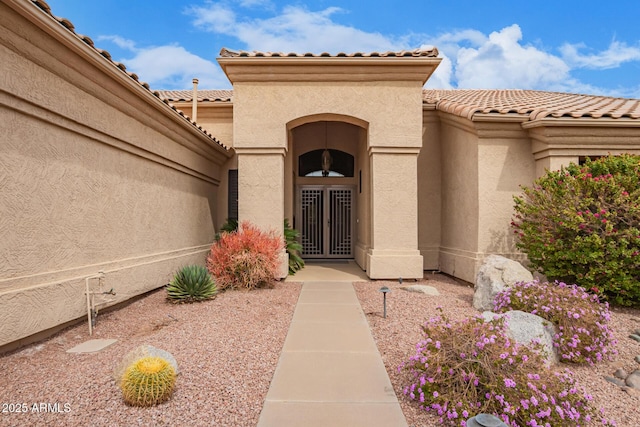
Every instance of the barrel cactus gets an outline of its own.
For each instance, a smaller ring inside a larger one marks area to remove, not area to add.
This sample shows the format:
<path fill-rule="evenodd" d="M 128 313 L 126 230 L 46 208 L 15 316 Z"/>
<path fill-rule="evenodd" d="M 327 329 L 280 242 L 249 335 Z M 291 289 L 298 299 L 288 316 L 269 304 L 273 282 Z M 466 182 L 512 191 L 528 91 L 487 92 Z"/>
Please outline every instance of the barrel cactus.
<path fill-rule="evenodd" d="M 179 270 L 175 275 L 173 279 L 167 287 L 167 297 L 170 301 L 178 303 L 200 301 L 214 298 L 217 292 L 217 286 L 209 273 L 205 267 L 197 265 L 189 265 Z"/>
<path fill-rule="evenodd" d="M 165 401 L 170 398 L 174 389 L 176 380 L 176 372 L 171 363 L 163 358 L 155 356 L 150 356 L 139 359 L 129 366 L 122 377 L 120 385 L 125 402 L 130 405 L 135 406 L 152 406 Z"/>

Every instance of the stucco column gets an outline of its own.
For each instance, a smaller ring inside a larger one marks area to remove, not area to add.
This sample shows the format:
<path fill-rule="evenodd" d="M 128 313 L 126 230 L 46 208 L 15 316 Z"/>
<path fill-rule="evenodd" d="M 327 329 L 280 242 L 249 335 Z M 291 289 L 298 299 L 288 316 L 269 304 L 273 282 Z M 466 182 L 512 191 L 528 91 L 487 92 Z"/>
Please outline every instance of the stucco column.
<path fill-rule="evenodd" d="M 371 230 L 372 240 L 368 255 L 368 276 L 373 279 L 395 279 L 399 277 L 417 279 L 423 277 L 423 258 L 418 250 L 417 165 L 418 148 L 370 148 L 371 186 Z"/>
<path fill-rule="evenodd" d="M 283 220 L 284 216 L 284 160 L 285 150 L 280 148 L 255 148 L 253 149 L 236 149 L 238 164 L 238 208 L 239 222 L 247 220 L 264 230 L 275 230 L 283 236 L 284 232 Z M 288 274 L 288 257 L 285 249 L 282 250 L 281 257 L 279 278 L 285 278 Z"/>

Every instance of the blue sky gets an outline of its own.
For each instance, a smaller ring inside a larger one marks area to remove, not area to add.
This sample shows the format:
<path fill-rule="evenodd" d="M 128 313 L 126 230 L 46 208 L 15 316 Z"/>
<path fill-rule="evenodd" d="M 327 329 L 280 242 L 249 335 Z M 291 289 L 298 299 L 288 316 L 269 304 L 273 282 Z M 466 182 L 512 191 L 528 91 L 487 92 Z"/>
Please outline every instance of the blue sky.
<path fill-rule="evenodd" d="M 192 78 L 198 77 L 202 89 L 225 89 L 231 86 L 215 60 L 221 48 L 282 52 L 364 52 L 412 49 L 428 46 L 436 46 L 444 60 L 425 87 L 472 89 L 484 88 L 534 89 L 640 98 L 640 0 L 619 0 L 608 2 L 589 0 L 578 1 L 418 0 L 405 1 L 325 0 L 310 1 L 296 0 L 188 0 L 124 1 L 47 0 L 54 15 L 71 20 L 77 32 L 91 37 L 99 48 L 108 50 L 116 61 L 122 62 L 155 89 L 190 89 Z"/>

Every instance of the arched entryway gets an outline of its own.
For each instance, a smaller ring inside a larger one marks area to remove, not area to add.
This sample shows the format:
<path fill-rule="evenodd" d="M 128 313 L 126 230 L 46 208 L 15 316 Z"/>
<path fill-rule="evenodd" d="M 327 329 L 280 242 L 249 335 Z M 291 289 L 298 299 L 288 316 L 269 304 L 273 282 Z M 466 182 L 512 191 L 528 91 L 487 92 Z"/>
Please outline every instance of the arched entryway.
<path fill-rule="evenodd" d="M 303 250 L 302 256 L 307 259 L 354 259 L 357 247 L 362 245 L 368 238 L 366 227 L 368 220 L 366 209 L 368 197 L 362 182 L 364 173 L 366 179 L 368 169 L 366 151 L 366 128 L 335 116 L 309 117 L 289 128 L 289 151 L 286 164 L 287 171 L 286 176 L 291 177 L 288 185 L 291 203 L 288 207 L 292 215 L 294 226 L 300 233 Z"/>

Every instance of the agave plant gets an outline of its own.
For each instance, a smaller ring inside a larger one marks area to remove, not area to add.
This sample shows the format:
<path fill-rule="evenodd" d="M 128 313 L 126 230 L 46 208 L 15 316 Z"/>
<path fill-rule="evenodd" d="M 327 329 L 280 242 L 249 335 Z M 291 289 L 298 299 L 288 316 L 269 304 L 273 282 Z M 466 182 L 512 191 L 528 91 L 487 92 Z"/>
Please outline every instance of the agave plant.
<path fill-rule="evenodd" d="M 289 274 L 294 275 L 296 272 L 304 267 L 304 261 L 300 255 L 303 248 L 302 247 L 298 240 L 299 232 L 296 230 L 290 227 L 288 219 L 284 219 L 284 233 L 286 245 L 286 250 L 289 256 Z"/>
<path fill-rule="evenodd" d="M 217 286 L 209 273 L 205 267 L 197 265 L 190 265 L 184 267 L 177 272 L 173 279 L 167 287 L 167 298 L 173 302 L 178 303 L 200 301 L 214 298 L 217 292 Z"/>

